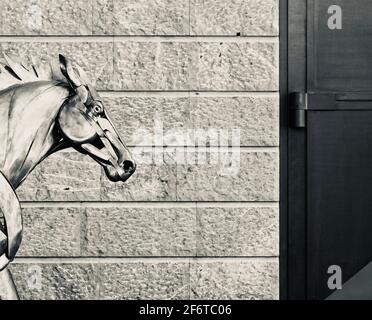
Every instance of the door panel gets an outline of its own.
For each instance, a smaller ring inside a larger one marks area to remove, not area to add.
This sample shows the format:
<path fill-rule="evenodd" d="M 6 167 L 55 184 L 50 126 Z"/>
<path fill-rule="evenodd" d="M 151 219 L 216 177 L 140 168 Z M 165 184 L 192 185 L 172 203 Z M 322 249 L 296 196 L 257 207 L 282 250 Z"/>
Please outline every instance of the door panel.
<path fill-rule="evenodd" d="M 372 299 L 372 257 L 372 0 L 288 0 L 288 91 L 307 94 L 302 105 L 288 104 L 288 113 L 301 111 L 304 121 L 300 121 L 302 128 L 288 126 L 288 190 L 287 249 L 286 253 L 287 269 L 287 299 L 324 299 L 333 294 L 334 298 L 346 298 L 347 294 L 334 295 L 335 291 L 328 288 L 328 268 L 335 265 L 341 267 L 345 293 L 350 289 L 354 294 L 349 296 Z M 328 20 L 331 15 L 327 10 L 333 4 L 342 8 L 342 30 L 329 30 Z M 370 277 L 371 285 L 364 285 Z"/>
<path fill-rule="evenodd" d="M 308 81 L 308 91 L 372 91 L 372 74 L 371 70 L 372 62 L 372 6 L 370 0 L 313 0 L 308 2 Z M 332 5 L 338 5 L 342 10 L 342 30 L 330 30 L 328 27 L 328 20 L 331 16 L 328 12 L 328 8 Z"/>
<path fill-rule="evenodd" d="M 330 266 L 337 265 L 342 268 L 342 276 L 344 283 L 372 260 L 372 111 L 312 111 L 307 114 L 307 153 L 308 227 L 308 265 L 309 289 L 308 298 L 315 299 L 324 299 L 334 292 L 328 289 L 327 282 L 329 275 L 327 271 Z"/>

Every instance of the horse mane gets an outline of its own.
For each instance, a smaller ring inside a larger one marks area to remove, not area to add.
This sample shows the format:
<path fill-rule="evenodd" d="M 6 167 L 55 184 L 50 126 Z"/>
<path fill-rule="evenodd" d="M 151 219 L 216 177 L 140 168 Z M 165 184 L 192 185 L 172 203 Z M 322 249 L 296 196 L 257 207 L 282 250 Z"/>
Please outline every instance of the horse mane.
<path fill-rule="evenodd" d="M 5 62 L 1 61 L 0 64 L 0 91 L 14 85 L 21 84 L 29 82 L 42 81 L 58 81 L 68 83 L 66 78 L 62 74 L 60 70 L 59 64 L 55 61 L 50 60 L 45 62 L 34 63 L 27 68 L 24 64 L 20 62 L 16 62 L 15 59 L 11 59 L 7 54 L 3 53 L 4 59 L 5 57 Z"/>

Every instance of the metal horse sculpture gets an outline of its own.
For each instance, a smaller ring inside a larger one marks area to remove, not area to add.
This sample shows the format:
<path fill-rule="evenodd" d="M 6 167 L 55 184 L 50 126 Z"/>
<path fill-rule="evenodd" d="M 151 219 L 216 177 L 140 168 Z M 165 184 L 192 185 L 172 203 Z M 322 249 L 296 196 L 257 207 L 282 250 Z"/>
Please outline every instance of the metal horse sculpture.
<path fill-rule="evenodd" d="M 136 166 L 127 148 L 115 129 L 97 93 L 87 79 L 83 70 L 60 54 L 57 63 L 44 64 L 28 68 L 4 55 L 6 63 L 0 65 L 0 213 L 4 216 L 0 220 L 0 299 L 18 299 L 18 294 L 11 275 L 6 267 L 14 258 L 20 245 L 22 236 L 22 221 L 20 205 L 15 191 L 35 167 L 48 156 L 60 150 L 72 147 L 83 154 L 87 154 L 102 165 L 108 178 L 112 181 L 125 181 L 134 173 Z"/>

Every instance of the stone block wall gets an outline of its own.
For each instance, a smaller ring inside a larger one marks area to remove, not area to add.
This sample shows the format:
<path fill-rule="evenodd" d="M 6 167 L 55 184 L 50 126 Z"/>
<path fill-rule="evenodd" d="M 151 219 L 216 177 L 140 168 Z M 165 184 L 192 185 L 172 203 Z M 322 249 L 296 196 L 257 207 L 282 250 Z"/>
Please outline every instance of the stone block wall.
<path fill-rule="evenodd" d="M 88 157 L 69 151 L 55 154 L 41 164 L 19 190 L 24 216 L 24 239 L 17 258 L 11 268 L 22 299 L 277 299 L 279 292 L 279 167 L 278 0 L 42 0 L 0 1 L 0 50 L 28 61 L 33 56 L 44 59 L 62 53 L 78 62 L 86 71 L 100 92 L 118 130 L 138 160 L 138 170 L 126 184 L 115 184 L 108 181 L 102 169 Z M 231 152 L 239 155 L 238 166 L 229 171 L 229 161 L 221 161 L 220 154 L 228 156 Z M 203 137 L 221 129 L 229 133 L 227 139 Z M 238 139 L 240 147 L 230 141 Z M 165 135 L 157 137 L 160 129 Z"/>

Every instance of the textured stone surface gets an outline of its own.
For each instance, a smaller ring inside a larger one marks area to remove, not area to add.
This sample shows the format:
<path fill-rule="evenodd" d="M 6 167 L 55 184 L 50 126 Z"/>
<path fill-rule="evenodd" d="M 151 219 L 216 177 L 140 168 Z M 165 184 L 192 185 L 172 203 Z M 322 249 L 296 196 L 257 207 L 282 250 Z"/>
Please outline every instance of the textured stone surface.
<path fill-rule="evenodd" d="M 16 285 L 21 299 L 26 300 L 61 300 L 93 299 L 98 296 L 99 284 L 99 265 L 88 264 L 67 264 L 63 263 L 29 264 L 21 264 L 14 262 L 10 267 Z"/>
<path fill-rule="evenodd" d="M 60 53 L 77 62 L 84 70 L 88 76 L 91 82 L 95 85 L 97 89 L 112 89 L 111 83 L 113 75 L 113 43 L 109 41 L 86 41 L 78 42 L 74 41 L 68 42 L 42 41 L 44 42 L 27 41 L 22 42 L 0 42 L 0 51 L 17 58 L 26 64 L 30 64 L 32 58 L 38 61 L 46 61 L 50 59 L 58 62 L 58 54 Z"/>
<path fill-rule="evenodd" d="M 229 259 L 223 260 L 192 259 L 190 269 L 187 260 L 173 260 L 168 261 L 145 259 L 141 260 L 131 260 L 121 263 L 92 263 L 59 263 L 31 264 L 15 263 L 11 265 L 11 270 L 22 299 L 188 299 L 190 290 L 192 299 L 278 299 L 278 260 L 244 259 Z"/>
<path fill-rule="evenodd" d="M 232 136 L 232 130 L 239 130 L 240 134 L 240 146 L 279 146 L 279 101 L 278 97 L 270 96 L 253 96 L 248 97 L 200 97 L 191 99 L 191 122 L 195 130 L 208 130 L 212 129 L 223 130 L 227 130 L 227 134 L 230 140 Z M 227 145 L 221 144 L 221 139 L 219 145 Z"/>
<path fill-rule="evenodd" d="M 211 90 L 234 91 L 249 90 L 271 91 L 278 89 L 278 55 L 276 42 L 179 42 L 150 42 L 116 41 L 114 51 L 115 89 L 130 90 Z"/>
<path fill-rule="evenodd" d="M 93 0 L 88 2 L 81 0 L 74 1 L 68 0 L 61 3 L 56 1 L 40 0 L 27 1 L 23 0 L 15 0 L 15 1 L 3 3 L 1 15 L 1 33 L 5 35 L 144 35 L 188 35 L 190 31 L 192 35 L 267 35 L 278 35 L 278 0 L 235 0 L 227 2 L 222 0 L 191 0 L 189 5 L 189 0 Z"/>
<path fill-rule="evenodd" d="M 81 217 L 79 208 L 32 207 L 22 209 L 24 232 L 21 246 L 17 256 L 78 256 L 81 254 L 80 245 Z"/>
<path fill-rule="evenodd" d="M 185 35 L 189 34 L 189 0 L 124 0 L 93 0 L 94 5 L 93 18 L 93 34 L 135 35 Z"/>
<path fill-rule="evenodd" d="M 30 263 L 14 263 L 10 267 L 22 299 L 188 299 L 191 291 L 191 299 L 278 299 L 278 260 L 244 259 L 230 259 L 222 260 L 192 259 L 190 269 L 188 260 L 167 260 L 169 261 L 140 259 L 119 263 L 44 263 L 40 264 Z"/>
<path fill-rule="evenodd" d="M 197 232 L 197 256 L 276 256 L 279 252 L 279 212 L 278 208 L 270 207 L 258 207 L 252 207 L 248 208 L 240 207 L 229 208 L 225 207 L 212 207 L 208 208 L 202 207 L 198 207 L 197 212 L 198 227 Z"/>
<path fill-rule="evenodd" d="M 277 146 L 279 142 L 279 100 L 277 96 L 259 96 L 253 95 L 241 97 L 199 97 L 193 96 L 189 99 L 185 97 L 137 96 L 104 97 L 104 102 L 119 132 L 128 145 L 167 145 L 171 146 L 196 145 L 195 130 L 204 131 L 207 137 L 209 130 L 224 130 L 231 139 L 233 129 L 240 130 L 240 145 L 245 146 Z M 163 132 L 164 138 L 159 140 L 154 136 L 159 132 Z M 215 145 L 221 145 L 221 141 Z"/>
<path fill-rule="evenodd" d="M 279 0 L 232 0 L 228 1 L 222 0 L 190 0 L 190 13 L 191 35 L 226 35 L 233 36 L 240 35 L 244 36 L 251 35 L 277 35 L 279 30 L 278 16 Z"/>
<path fill-rule="evenodd" d="M 236 259 L 223 260 L 223 259 L 209 261 L 205 259 L 200 260 L 192 260 L 191 265 L 191 299 L 219 299 L 223 300 L 234 299 L 254 300 L 263 299 L 279 299 L 279 265 L 277 260 L 272 260 L 246 259 L 242 260 Z"/>
<path fill-rule="evenodd" d="M 131 178 L 124 183 L 116 183 L 109 181 L 103 173 L 101 180 L 101 199 L 105 201 L 176 201 L 176 167 L 174 163 L 174 155 L 172 149 L 169 154 L 167 151 L 155 151 L 149 148 L 138 148 L 132 149 L 133 156 L 137 163 L 137 167 L 136 171 Z"/>
<path fill-rule="evenodd" d="M 159 208 L 155 207 L 139 208 L 109 207 L 107 208 L 86 208 L 87 221 L 86 230 L 86 250 L 84 254 L 91 256 L 183 256 L 195 255 L 195 244 L 196 212 L 195 208 Z"/>
<path fill-rule="evenodd" d="M 26 201 L 137 201 L 173 201 L 177 199 L 181 201 L 277 201 L 279 184 L 278 161 L 279 156 L 275 149 L 271 152 L 251 152 L 241 151 L 240 156 L 236 147 L 232 154 L 230 149 L 201 149 L 197 152 L 191 148 L 142 148 L 134 148 L 133 154 L 138 163 L 137 172 L 125 183 L 114 183 L 109 181 L 100 166 L 88 157 L 74 152 L 64 152 L 55 154 L 39 165 L 20 188 L 18 192 L 21 200 Z"/>
<path fill-rule="evenodd" d="M 279 232 L 278 207 L 248 207 L 242 206 L 226 207 L 201 205 L 196 209 L 196 203 L 195 207 L 163 206 L 145 206 L 137 205 L 130 207 L 112 205 L 96 207 L 92 205 L 82 208 L 75 206 L 70 208 L 50 207 L 28 207 L 23 209 L 24 236 L 18 256 L 42 256 L 46 257 L 81 256 L 106 256 L 113 257 L 144 256 L 273 256 L 278 254 L 278 236 Z"/>
<path fill-rule="evenodd" d="M 279 201 L 279 156 L 278 152 L 245 152 L 229 154 L 221 149 L 219 152 L 215 151 L 208 153 L 190 153 L 190 158 L 186 164 L 177 166 L 177 199 L 180 201 Z M 202 162 L 198 159 L 205 155 L 207 160 Z M 200 164 L 192 164 L 190 161 L 196 162 L 197 158 Z"/>
<path fill-rule="evenodd" d="M 189 296 L 189 263 L 186 261 L 148 261 L 145 260 L 137 262 L 130 262 L 123 264 L 101 264 L 101 274 L 100 297 L 104 299 L 187 299 Z"/>
<path fill-rule="evenodd" d="M 76 152 L 60 152 L 51 156 L 40 164 L 36 168 L 25 181 L 23 185 L 16 191 L 22 201 L 77 201 L 100 200 L 100 188 L 101 170 L 100 166 L 93 161 L 90 157 L 81 155 Z"/>
<path fill-rule="evenodd" d="M 176 168 L 174 164 L 174 159 L 171 164 L 166 158 L 174 156 L 161 153 L 162 160 L 154 161 L 155 154 L 151 149 L 143 151 L 141 148 L 140 151 L 132 150 L 135 158 L 138 162 L 138 166 L 136 171 L 130 179 L 124 183 L 120 182 L 115 183 L 109 181 L 100 165 L 95 162 L 88 156 L 82 155 L 76 152 L 62 152 L 54 154 L 40 164 L 36 168 L 25 181 L 23 185 L 16 191 L 22 201 L 99 201 L 103 200 L 138 201 L 171 201 L 176 199 Z"/>
<path fill-rule="evenodd" d="M 136 90 L 190 90 L 255 91 L 270 91 L 278 89 L 278 55 L 276 42 L 162 42 L 120 41 L 114 42 L 103 41 L 75 42 L 0 42 L 0 49 L 8 54 L 17 56 L 26 63 L 30 61 L 29 57 L 35 57 L 39 59 L 56 58 L 58 53 L 62 53 L 74 60 L 86 71 L 92 82 L 96 84 L 97 89 Z"/>
<path fill-rule="evenodd" d="M 138 163 L 137 173 L 125 183 L 110 183 L 100 166 L 87 157 L 74 153 L 57 153 L 37 167 L 18 192 L 22 201 L 125 201 L 232 201 L 279 201 L 279 149 L 243 149 L 238 163 L 223 150 L 219 160 L 217 149 L 199 149 L 197 159 L 194 148 L 140 148 L 154 137 L 156 145 L 194 145 L 195 137 L 211 146 L 222 144 L 211 137 L 204 141 L 204 131 L 240 129 L 240 145 L 248 147 L 279 146 L 279 98 L 273 94 L 230 93 L 236 91 L 278 91 L 278 0 L 101 0 L 81 1 L 14 0 L 3 4 L 0 14 L 0 35 L 62 35 L 67 37 L 10 38 L 0 42 L 0 50 L 29 62 L 29 56 L 44 60 L 62 53 L 75 60 L 83 67 L 98 90 L 161 91 L 217 91 L 217 93 L 196 94 L 114 93 L 104 99 L 124 140 L 137 146 L 131 149 Z M 168 204 L 139 203 L 77 204 L 42 204 L 24 209 L 24 238 L 19 254 L 37 259 L 20 259 L 10 266 L 22 299 L 189 299 L 278 299 L 279 275 L 278 259 L 273 258 L 247 258 L 251 256 L 278 256 L 278 207 L 261 204 L 229 203 Z M 180 38 L 144 36 L 185 36 L 243 36 L 226 38 Z M 155 134 L 161 124 L 167 133 L 163 142 Z M 106 37 L 81 38 L 70 35 L 102 35 Z M 255 36 L 275 36 L 267 38 L 249 38 Z M 115 35 L 143 37 L 111 37 Z M 191 138 L 184 133 L 191 129 Z M 229 138 L 221 143 L 231 144 Z"/>
<path fill-rule="evenodd" d="M 195 80 L 197 90 L 236 91 L 273 91 L 278 90 L 278 48 L 276 42 L 254 42 L 239 42 L 235 43 L 225 42 L 202 42 L 198 44 L 196 60 L 196 72 L 191 76 L 194 77 L 192 84 Z"/>
<path fill-rule="evenodd" d="M 11 1 L 3 1 L 1 5 L 1 10 L 0 14 L 2 18 L 1 31 L 2 35 L 92 35 L 92 8 L 91 4 L 84 0 L 67 0 L 61 1 L 39 0 L 26 1 L 24 0 L 15 0 Z"/>
<path fill-rule="evenodd" d="M 119 132 L 128 145 L 134 146 L 137 145 L 149 146 L 154 145 L 160 146 L 165 145 L 184 145 L 186 142 L 180 143 L 171 137 L 183 136 L 192 126 L 190 119 L 190 100 L 186 97 L 153 97 L 155 96 L 147 97 L 120 96 L 122 97 L 104 97 L 103 101 L 110 113 L 112 119 Z M 164 139 L 154 137 L 159 132 L 164 132 Z"/>
<path fill-rule="evenodd" d="M 117 41 L 114 45 L 114 49 L 115 89 L 134 90 L 186 90 L 190 89 L 190 76 L 195 70 L 192 64 L 193 43 L 165 42 L 147 42 L 125 41 Z"/>

